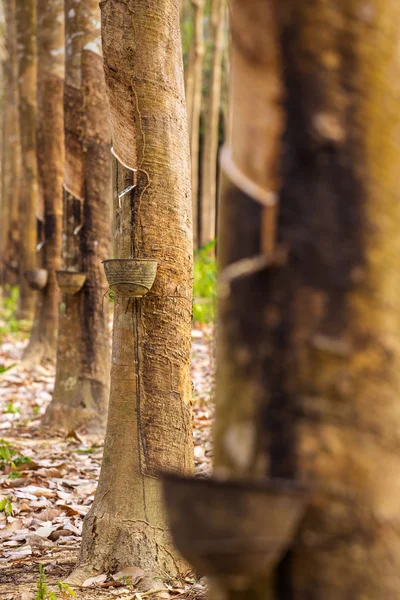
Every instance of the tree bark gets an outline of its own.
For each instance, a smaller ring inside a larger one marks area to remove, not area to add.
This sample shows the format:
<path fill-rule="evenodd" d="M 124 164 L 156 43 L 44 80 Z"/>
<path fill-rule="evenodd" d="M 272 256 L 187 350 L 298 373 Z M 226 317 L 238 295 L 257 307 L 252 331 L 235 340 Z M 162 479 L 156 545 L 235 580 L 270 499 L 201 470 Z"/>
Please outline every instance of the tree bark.
<path fill-rule="evenodd" d="M 200 245 L 204 246 L 214 240 L 216 236 L 217 180 L 217 160 L 219 136 L 219 126 L 223 48 L 226 0 L 214 0 L 212 4 L 211 21 L 211 35 L 213 47 L 212 52 L 211 77 L 207 102 L 204 139 L 204 148 L 202 158 L 201 213 L 201 232 Z"/>
<path fill-rule="evenodd" d="M 16 4 L 18 59 L 19 108 L 19 119 L 21 142 L 21 173 L 19 193 L 19 237 L 20 241 L 19 262 L 19 302 L 17 318 L 32 320 L 34 314 L 35 300 L 35 293 L 29 286 L 25 276 L 26 271 L 34 269 L 37 265 L 36 249 L 37 241 L 36 211 L 38 197 L 36 140 L 37 84 L 36 10 L 36 0 L 25 0 Z"/>
<path fill-rule="evenodd" d="M 58 311 L 59 293 L 57 285 L 55 271 L 60 268 L 61 252 L 62 187 L 64 167 L 63 100 L 64 78 L 64 13 L 63 0 L 37 0 L 37 39 L 38 61 L 38 89 L 37 138 L 38 172 L 44 207 L 44 244 L 40 258 L 42 265 L 48 272 L 48 283 L 42 292 L 38 292 L 38 297 L 35 318 L 29 343 L 23 358 L 24 362 L 29 365 L 43 363 L 55 360 L 58 325 Z"/>
<path fill-rule="evenodd" d="M 354 598 L 397 598 L 399 588 L 400 540 L 397 528 L 397 492 L 400 482 L 398 397 L 400 352 L 399 337 L 400 284 L 396 257 L 400 246 L 400 197 L 397 182 L 400 160 L 397 150 L 400 120 L 397 108 L 400 66 L 397 25 L 400 9 L 395 2 L 380 3 L 376 0 L 370 4 L 325 2 L 283 3 L 281 12 L 288 112 L 288 151 L 285 163 L 285 183 L 282 195 L 281 236 L 291 247 L 289 266 L 272 289 L 276 297 L 278 288 L 282 295 L 277 304 L 286 333 L 285 363 L 292 362 L 283 402 L 273 401 L 271 409 L 274 420 L 294 429 L 293 462 L 295 471 L 307 475 L 318 487 L 283 577 L 290 573 L 293 598 L 315 597 L 330 600 Z M 280 460 L 279 445 L 275 442 L 274 462 Z"/>
<path fill-rule="evenodd" d="M 202 98 L 202 84 L 204 53 L 204 36 L 203 32 L 204 12 L 204 0 L 192 0 L 193 12 L 194 32 L 193 39 L 190 51 L 185 83 L 190 145 L 191 163 L 191 182 L 192 204 L 193 226 L 193 240 L 194 246 L 196 249 L 198 245 L 199 217 L 199 147 L 200 121 Z"/>
<path fill-rule="evenodd" d="M 190 192 L 190 168 L 179 21 L 178 0 L 153 0 L 145 5 L 139 1 L 106 0 L 101 3 L 103 49 L 115 155 L 114 178 L 115 256 L 121 258 L 136 256 L 158 260 L 156 281 L 151 291 L 142 299 L 115 298 L 110 404 L 102 469 L 93 507 L 85 520 L 79 564 L 70 581 L 78 582 L 93 572 L 113 571 L 133 565 L 143 568 L 149 577 L 175 576 L 183 570 L 182 562 L 171 545 L 162 503 L 161 488 L 157 475 L 163 469 L 187 474 L 193 471 L 190 364 L 190 340 L 192 301 L 192 238 Z"/>
<path fill-rule="evenodd" d="M 400 164 L 397 149 L 400 119 L 396 108 L 400 67 L 397 24 L 400 7 L 393 2 L 361 4 L 318 0 L 300 3 L 290 0 L 278 4 L 286 91 L 287 127 L 284 139 L 283 184 L 277 238 L 288 250 L 287 264 L 245 278 L 241 292 L 239 279 L 220 309 L 230 327 L 220 325 L 220 360 L 230 361 L 229 369 L 224 365 L 218 374 L 219 404 L 216 458 L 220 470 L 228 474 L 244 472 L 239 456 L 247 455 L 255 476 L 266 474 L 309 479 L 314 487 L 312 499 L 298 538 L 276 573 L 275 599 L 372 600 L 398 598 L 400 557 L 397 527 L 397 492 L 400 482 L 398 397 L 400 352 L 399 337 L 400 284 L 396 257 L 400 248 L 400 206 L 397 179 Z M 232 209 L 224 202 L 225 239 L 219 239 L 223 265 L 238 258 L 234 243 L 250 225 L 250 204 Z M 222 426 L 228 400 L 249 410 L 239 409 Z M 270 431 L 263 439 L 254 434 L 254 421 Z M 264 297 L 261 305 L 252 296 L 251 287 Z M 255 344 L 260 350 L 250 363 L 248 357 Z M 243 453 L 238 450 L 238 439 L 242 440 Z M 244 388 L 245 379 L 255 384 Z M 247 207 L 246 227 L 242 221 Z M 254 36 L 254 24 L 247 35 Z M 256 245 L 246 253 L 256 253 Z"/>
<path fill-rule="evenodd" d="M 81 5 L 74 0 L 65 0 L 66 35 L 66 62 L 64 108 L 66 164 L 64 190 L 63 269 L 86 273 L 86 280 L 82 289 L 74 295 L 64 294 L 60 317 L 55 388 L 52 400 L 43 419 L 43 425 L 72 430 L 83 426 L 91 433 L 101 434 L 105 428 L 109 390 L 110 355 L 108 310 L 103 309 L 103 295 L 108 291 L 101 261 L 108 257 L 110 243 L 111 165 L 109 113 L 106 97 L 100 34 L 100 13 L 97 0 L 90 0 Z"/>
<path fill-rule="evenodd" d="M 230 107 L 231 119 L 231 145 L 224 150 L 225 159 L 222 166 L 224 175 L 221 198 L 218 258 L 221 274 L 218 315 L 216 416 L 214 450 L 216 472 L 242 477 L 253 475 L 262 478 L 268 474 L 264 456 L 262 465 L 255 457 L 257 445 L 264 435 L 257 413 L 266 393 L 258 381 L 259 355 L 263 346 L 264 327 L 262 314 L 265 304 L 264 297 L 267 277 L 264 269 L 251 271 L 252 263 L 241 262 L 257 258 L 268 250 L 266 236 L 263 237 L 264 216 L 273 211 L 279 184 L 279 167 L 280 145 L 283 127 L 283 90 L 280 61 L 279 36 L 276 20 L 274 1 L 249 0 L 245 5 L 238 0 L 233 0 L 230 5 L 231 53 Z M 240 277 L 241 270 L 235 266 L 248 266 Z"/>
<path fill-rule="evenodd" d="M 19 214 L 18 203 L 21 167 L 21 155 L 18 107 L 19 100 L 18 85 L 17 31 L 16 26 L 16 0 L 5 0 L 4 4 L 6 25 L 6 44 L 7 58 L 5 62 L 5 88 L 3 144 L 3 168 L 2 195 L 5 213 L 4 224 L 3 269 L 3 279 L 6 284 L 15 285 L 18 280 L 17 275 L 19 267 L 19 231 L 18 220 Z"/>

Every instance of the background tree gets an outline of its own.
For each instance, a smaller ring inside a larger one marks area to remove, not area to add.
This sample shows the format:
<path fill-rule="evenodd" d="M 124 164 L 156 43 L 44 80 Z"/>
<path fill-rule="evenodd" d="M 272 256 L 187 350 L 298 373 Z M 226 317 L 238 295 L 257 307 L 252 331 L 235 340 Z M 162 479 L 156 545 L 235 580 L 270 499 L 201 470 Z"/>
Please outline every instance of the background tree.
<path fill-rule="evenodd" d="M 216 236 L 217 180 L 217 158 L 219 138 L 219 126 L 221 101 L 222 65 L 223 55 L 226 0 L 213 0 L 211 11 L 211 28 L 212 50 L 211 75 L 206 103 L 206 110 L 204 134 L 204 147 L 202 155 L 201 184 L 201 216 L 200 245 L 203 246 L 214 240 Z"/>
<path fill-rule="evenodd" d="M 191 179 L 192 201 L 193 225 L 193 236 L 194 246 L 197 247 L 198 243 L 199 217 L 198 205 L 199 187 L 199 146 L 200 120 L 202 100 L 203 67 L 204 59 L 204 14 L 205 0 L 191 0 L 193 8 L 193 37 L 188 60 L 185 83 L 191 158 Z"/>
<path fill-rule="evenodd" d="M 19 96 L 18 91 L 18 67 L 16 17 L 16 0 L 4 0 L 5 24 L 5 36 L 7 57 L 4 63 L 5 85 L 5 94 L 3 110 L 3 143 L 2 166 L 3 236 L 2 258 L 3 262 L 3 281 L 14 286 L 17 282 L 19 248 L 18 203 L 21 166 L 19 118 L 18 113 Z"/>
<path fill-rule="evenodd" d="M 82 289 L 74 295 L 64 294 L 60 315 L 56 379 L 53 398 L 42 423 L 71 430 L 84 425 L 92 432 L 100 432 L 105 428 L 109 389 L 110 353 L 108 311 L 103 309 L 103 296 L 107 289 L 101 261 L 108 257 L 110 240 L 111 164 L 109 114 L 105 90 L 100 33 L 100 13 L 97 0 L 92 0 L 77 4 L 75 0 L 65 0 L 66 35 L 66 64 L 64 106 L 66 162 L 64 192 L 63 262 L 64 269 L 86 273 L 86 280 Z"/>
<path fill-rule="evenodd" d="M 19 96 L 19 119 L 21 143 L 21 174 L 19 190 L 19 217 L 18 221 L 19 229 L 19 297 L 18 318 L 23 319 L 33 319 L 35 299 L 35 293 L 29 286 L 24 273 L 36 267 L 37 260 L 36 255 L 37 235 L 36 216 L 38 197 L 36 143 L 37 78 L 36 18 L 36 0 L 26 0 L 22 2 L 16 1 L 17 35 L 18 74 Z"/>
<path fill-rule="evenodd" d="M 157 475 L 161 469 L 190 474 L 193 469 L 190 363 L 190 339 L 192 303 L 192 243 L 189 154 L 183 77 L 178 0 L 159 0 L 150 2 L 107 0 L 101 3 L 103 51 L 115 155 L 114 178 L 115 256 L 151 258 L 158 261 L 156 281 L 151 291 L 142 299 L 127 299 L 116 296 L 115 304 L 109 417 L 101 475 L 93 506 L 85 521 L 78 568 L 70 581 L 81 581 L 88 573 L 110 571 L 133 565 L 144 568 L 149 576 L 177 575 L 183 567 L 170 542 L 162 504 L 161 487 Z"/>
<path fill-rule="evenodd" d="M 59 294 L 55 271 L 60 268 L 61 252 L 62 187 L 64 167 L 63 93 L 64 85 L 64 8 L 62 0 L 37 0 L 38 99 L 37 128 L 37 139 L 38 171 L 44 207 L 44 245 L 40 255 L 40 261 L 48 273 L 48 282 L 43 291 L 39 293 L 33 327 L 29 343 L 24 356 L 25 363 L 30 364 L 46 363 L 55 359 L 58 325 L 58 306 Z"/>

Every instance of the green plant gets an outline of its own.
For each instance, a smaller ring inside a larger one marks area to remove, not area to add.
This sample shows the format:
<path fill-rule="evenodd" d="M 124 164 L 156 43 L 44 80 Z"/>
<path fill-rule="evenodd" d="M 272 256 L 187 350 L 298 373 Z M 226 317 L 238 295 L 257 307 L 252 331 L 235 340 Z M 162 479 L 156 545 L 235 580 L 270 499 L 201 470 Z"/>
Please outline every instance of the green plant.
<path fill-rule="evenodd" d="M 6 367 L 2 365 L 0 365 L 0 374 L 2 374 L 10 370 L 11 369 L 15 366 L 15 363 L 11 365 L 7 367 Z"/>
<path fill-rule="evenodd" d="M 8 479 L 18 479 L 18 478 L 22 477 L 23 473 L 19 471 L 13 471 L 8 474 Z"/>
<path fill-rule="evenodd" d="M 3 470 L 7 465 L 15 469 L 17 466 L 21 466 L 25 463 L 29 463 L 30 461 L 29 457 L 21 455 L 15 448 L 4 439 L 0 439 L 0 469 Z"/>
<path fill-rule="evenodd" d="M 193 314 L 194 321 L 200 323 L 208 323 L 213 321 L 215 317 L 216 283 L 217 281 L 217 266 L 214 254 L 215 244 L 214 240 L 195 253 L 194 262 L 194 278 L 193 293 L 194 297 Z"/>
<path fill-rule="evenodd" d="M 17 307 L 19 294 L 18 286 L 10 289 L 8 296 L 4 297 L 1 305 L 0 306 L 0 319 L 2 323 L 0 326 L 0 342 L 1 340 L 1 336 L 10 334 L 11 333 L 22 334 L 21 337 L 25 337 L 29 332 L 31 325 L 30 321 L 20 320 L 16 319 L 15 315 Z"/>
<path fill-rule="evenodd" d="M 6 403 L 4 410 L 5 413 L 16 414 L 21 412 L 22 411 L 18 408 L 16 408 L 12 402 L 7 402 L 9 403 Z"/>
<path fill-rule="evenodd" d="M 13 513 L 13 509 L 11 501 L 7 498 L 3 498 L 0 502 L 0 512 L 4 512 L 6 516 L 11 516 Z"/>
<path fill-rule="evenodd" d="M 76 597 L 76 593 L 71 588 L 68 584 L 58 581 L 57 585 L 61 593 L 63 598 L 72 597 Z"/>
<path fill-rule="evenodd" d="M 48 590 L 48 586 L 46 581 L 46 577 L 43 565 L 39 563 L 39 580 L 37 584 L 37 589 L 36 594 L 34 600 L 57 600 L 57 596 L 55 593 Z"/>
<path fill-rule="evenodd" d="M 96 447 L 95 445 L 91 445 L 91 446 L 85 449 L 77 449 L 75 452 L 78 454 L 82 455 L 89 454 L 93 453 L 96 449 Z"/>

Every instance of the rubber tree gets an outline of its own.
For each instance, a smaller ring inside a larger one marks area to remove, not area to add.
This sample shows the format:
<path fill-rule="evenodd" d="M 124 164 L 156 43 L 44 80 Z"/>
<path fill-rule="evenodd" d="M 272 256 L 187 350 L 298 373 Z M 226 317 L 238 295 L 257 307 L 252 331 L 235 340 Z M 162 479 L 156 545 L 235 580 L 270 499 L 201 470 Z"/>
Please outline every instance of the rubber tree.
<path fill-rule="evenodd" d="M 286 248 L 287 262 L 243 278 L 242 289 L 238 278 L 221 302 L 221 310 L 230 326 L 220 328 L 219 360 L 229 362 L 229 369 L 223 366 L 217 378 L 221 403 L 217 411 L 216 460 L 220 471 L 236 475 L 251 471 L 256 476 L 266 472 L 276 476 L 305 478 L 311 482 L 314 494 L 297 539 L 276 572 L 275 599 L 397 598 L 399 588 L 399 535 L 396 526 L 400 463 L 398 458 L 399 343 L 400 284 L 396 257 L 400 249 L 399 156 L 396 145 L 400 130 L 400 114 L 397 111 L 400 58 L 397 51 L 399 6 L 393 2 L 367 4 L 288 0 L 274 5 L 280 30 L 287 122 L 284 138 L 282 184 L 276 240 L 282 250 Z M 237 241 L 250 226 L 251 204 L 247 205 L 248 221 L 230 218 L 219 248 L 223 265 L 242 257 L 242 242 L 239 254 Z M 247 38 L 240 38 L 244 52 L 250 47 L 242 44 L 254 38 L 255 19 L 247 25 Z M 251 288 L 263 294 L 263 309 L 251 299 Z M 249 363 L 248 355 L 258 338 L 261 352 Z M 253 423 L 264 423 L 270 435 L 259 437 Z M 227 203 L 220 222 L 227 224 L 230 213 Z M 228 401 L 236 404 L 225 420 Z M 245 126 L 252 132 L 253 118 Z M 247 248 L 248 257 L 258 248 Z M 243 94 L 248 81 L 242 81 Z M 239 398 L 251 399 L 246 405 Z"/>
<path fill-rule="evenodd" d="M 214 240 L 216 236 L 217 196 L 217 158 L 219 139 L 219 127 L 221 103 L 221 87 L 222 67 L 226 5 L 226 0 L 213 0 L 211 8 L 211 31 L 212 49 L 211 72 L 208 94 L 206 101 L 204 136 L 204 147 L 202 155 L 201 209 L 200 245 L 204 246 Z"/>
<path fill-rule="evenodd" d="M 36 214 L 38 199 L 36 137 L 37 85 L 36 11 L 36 0 L 25 0 L 16 4 L 19 101 L 19 118 L 21 145 L 21 172 L 19 192 L 19 271 L 19 305 L 17 315 L 20 319 L 33 319 L 35 304 L 35 293 L 29 286 L 25 276 L 26 271 L 34 269 L 37 264 L 36 250 L 37 240 Z"/>
<path fill-rule="evenodd" d="M 23 358 L 25 364 L 30 365 L 54 361 L 56 351 L 58 324 L 58 309 L 59 295 L 55 271 L 60 268 L 61 250 L 62 187 L 64 167 L 63 91 L 64 87 L 64 8 L 62 0 L 37 0 L 37 36 L 38 70 L 37 148 L 39 187 L 41 191 L 44 208 L 44 226 L 43 245 L 39 258 L 40 263 L 48 272 L 47 286 L 38 295 L 34 321 L 30 340 Z"/>
<path fill-rule="evenodd" d="M 101 3 L 102 15 L 102 39 L 107 91 L 110 106 L 114 157 L 114 257 L 119 258 L 139 257 L 158 260 L 156 280 L 149 294 L 142 299 L 129 299 L 116 295 L 115 300 L 109 413 L 102 468 L 94 503 L 84 522 L 81 550 L 77 568 L 69 581 L 77 583 L 92 573 L 114 572 L 127 566 L 142 567 L 150 579 L 177 575 L 186 568 L 170 543 L 163 507 L 159 471 L 166 470 L 181 473 L 193 473 L 193 449 L 191 403 L 190 351 L 192 300 L 192 233 L 190 187 L 190 165 L 179 19 L 179 4 L 177 0 L 128 1 L 106 0 Z"/>
<path fill-rule="evenodd" d="M 17 28 L 16 17 L 16 0 L 4 0 L 5 22 L 5 41 L 7 57 L 4 62 L 5 88 L 5 95 L 3 109 L 3 144 L 2 167 L 2 199 L 3 205 L 2 228 L 2 254 L 3 282 L 14 286 L 18 281 L 19 255 L 19 227 L 18 223 L 19 215 L 18 203 L 21 166 L 21 155 L 18 105 L 19 101 L 18 84 Z"/>
<path fill-rule="evenodd" d="M 200 122 L 202 98 L 203 67 L 205 50 L 204 49 L 204 20 L 205 0 L 191 0 L 193 11 L 193 37 L 188 60 L 185 83 L 190 142 L 191 164 L 191 180 L 192 202 L 193 226 L 193 238 L 194 246 L 198 247 L 199 213 L 198 207 L 199 203 L 199 150 Z"/>
<path fill-rule="evenodd" d="M 73 295 L 64 293 L 60 313 L 56 377 L 54 394 L 43 420 L 44 425 L 72 430 L 83 426 L 92 433 L 104 433 L 109 393 L 110 352 L 109 315 L 103 302 L 107 287 L 101 261 L 108 257 L 111 231 L 111 138 L 101 49 L 100 26 L 100 12 L 97 0 L 91 0 L 84 3 L 66 0 L 65 5 L 66 39 L 66 61 L 64 107 L 66 166 L 64 184 L 63 241 L 63 270 L 86 273 L 86 280 L 81 290 Z"/>

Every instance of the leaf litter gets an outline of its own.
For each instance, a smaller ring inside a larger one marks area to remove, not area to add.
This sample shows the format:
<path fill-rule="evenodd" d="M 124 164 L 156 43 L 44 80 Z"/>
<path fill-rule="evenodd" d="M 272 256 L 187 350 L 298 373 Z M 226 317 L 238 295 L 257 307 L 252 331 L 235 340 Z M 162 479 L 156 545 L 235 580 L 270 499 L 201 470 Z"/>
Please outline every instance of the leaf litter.
<path fill-rule="evenodd" d="M 72 597 L 65 591 L 60 595 L 61 583 L 73 568 L 79 551 L 83 519 L 92 504 L 100 471 L 103 449 L 102 440 L 93 441 L 80 432 L 40 431 L 41 419 L 52 396 L 55 371 L 53 366 L 24 369 L 19 365 L 25 343 L 9 335 L 0 346 L 0 365 L 4 371 L 0 376 L 0 599 L 17 599 L 34 600 L 39 576 L 39 565 L 43 565 L 43 576 L 47 578 L 48 587 L 58 597 Z M 192 333 L 192 364 L 194 436 L 196 473 L 199 477 L 210 475 L 212 462 L 211 429 L 213 413 L 214 377 L 214 339 L 212 326 L 196 325 Z M 114 597 L 140 600 L 155 597 L 197 599 L 205 595 L 204 581 L 190 576 L 183 581 L 169 582 L 165 590 L 158 590 L 142 593 L 135 587 L 144 575 L 142 570 L 133 565 L 115 574 L 100 574 L 85 581 L 81 589 L 74 589 L 77 599 L 108 598 Z"/>

